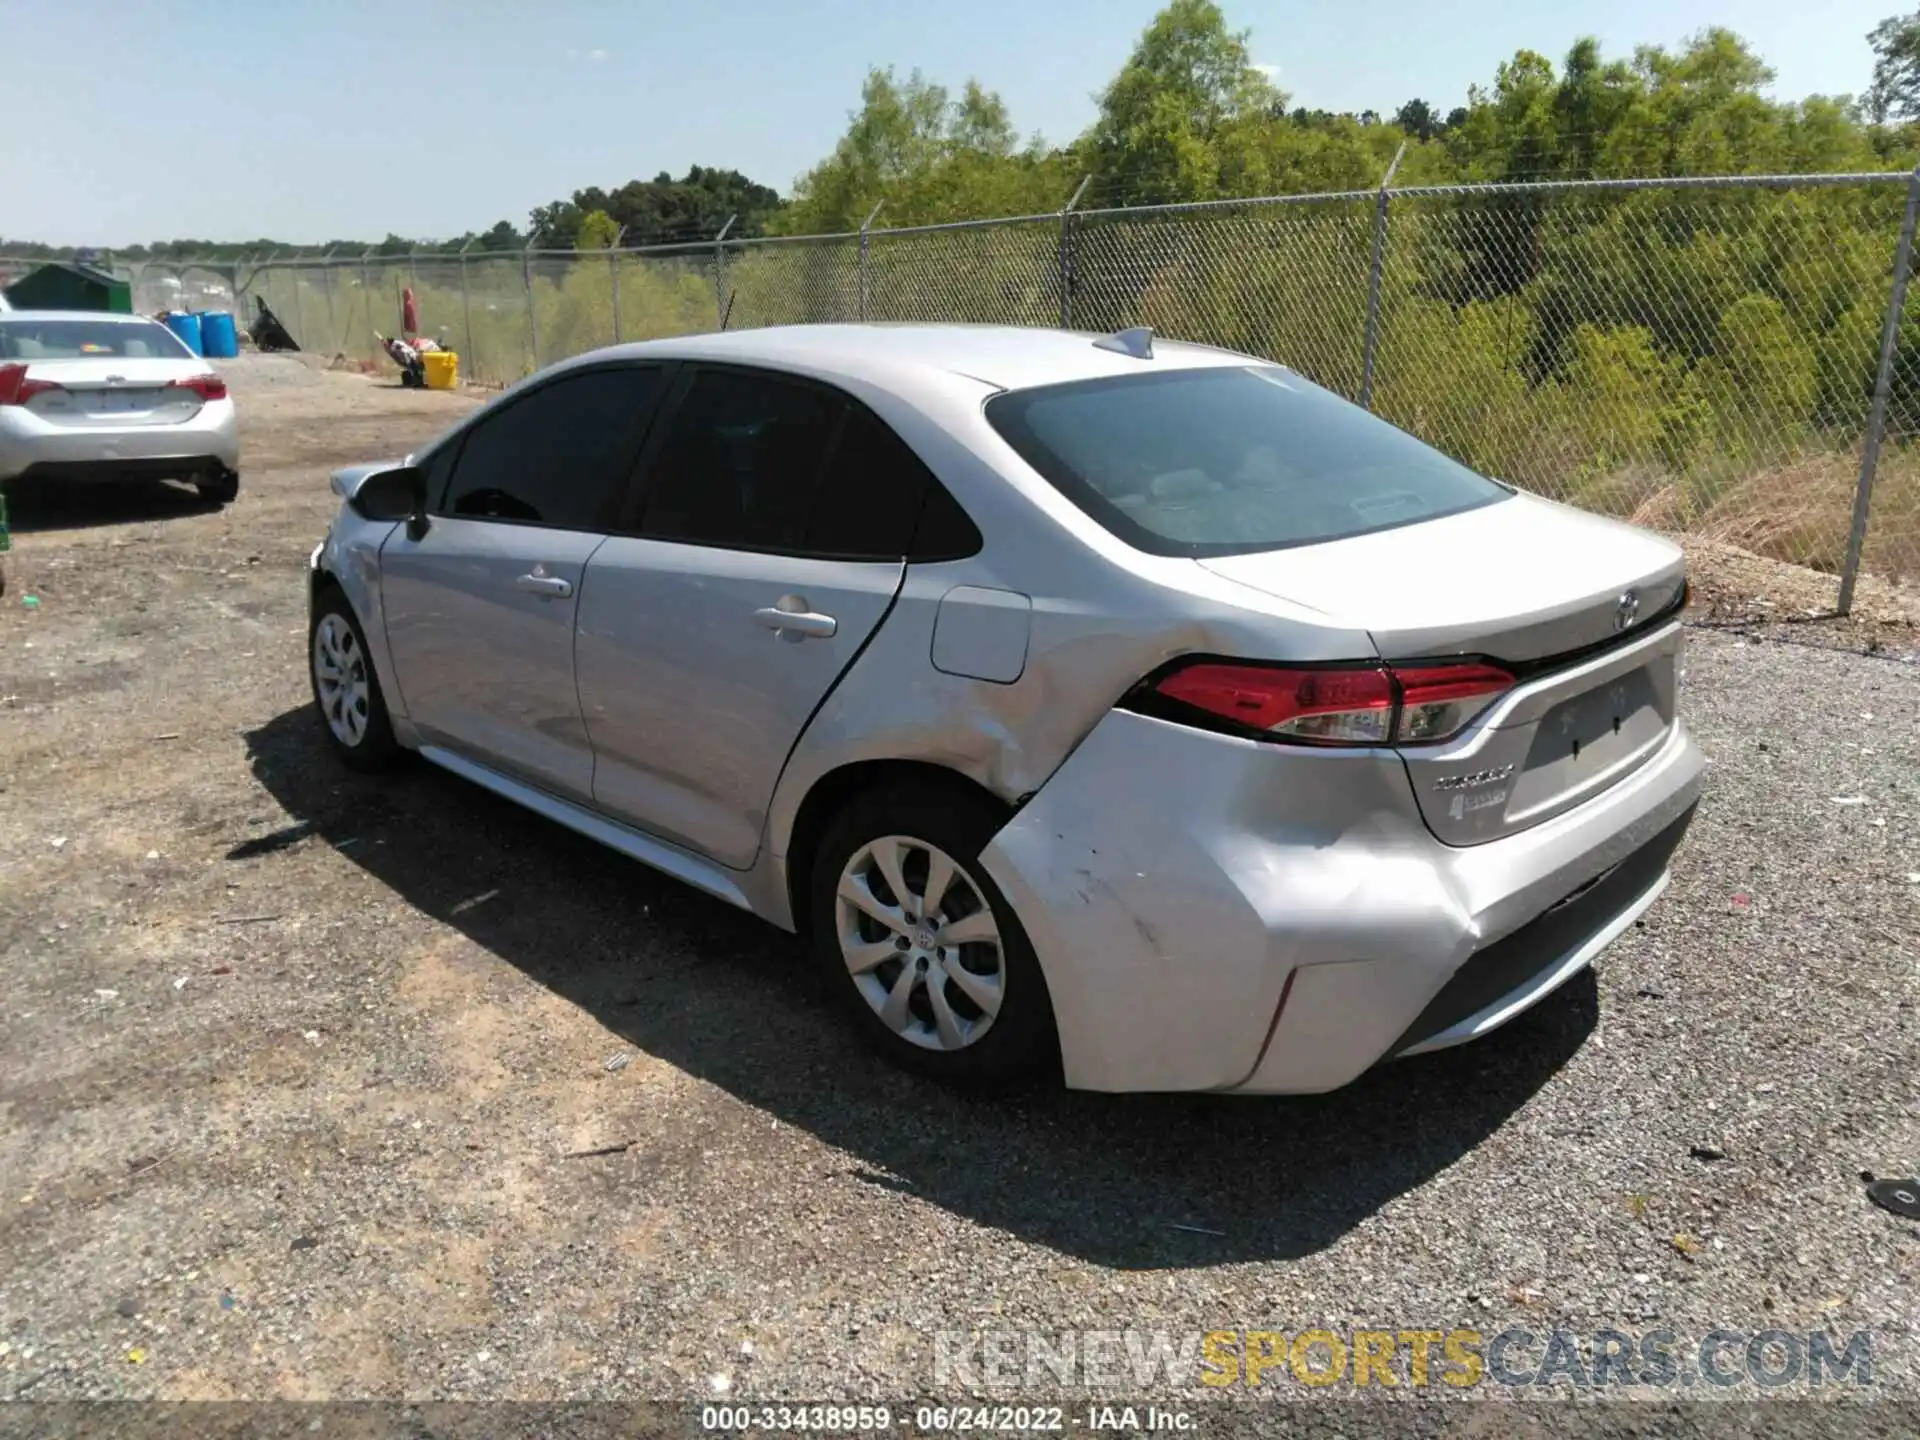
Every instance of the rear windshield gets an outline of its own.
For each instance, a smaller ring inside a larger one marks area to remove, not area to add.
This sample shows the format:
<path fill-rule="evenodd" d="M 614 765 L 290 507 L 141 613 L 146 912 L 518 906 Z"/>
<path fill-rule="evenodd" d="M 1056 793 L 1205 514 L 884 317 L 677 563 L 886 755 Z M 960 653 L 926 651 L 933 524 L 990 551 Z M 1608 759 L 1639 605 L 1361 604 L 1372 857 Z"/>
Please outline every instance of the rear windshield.
<path fill-rule="evenodd" d="M 164 326 L 150 322 L 93 321 L 69 319 L 37 319 L 17 311 L 0 316 L 0 359 L 23 361 L 95 358 L 191 358 L 192 352 Z"/>
<path fill-rule="evenodd" d="M 1511 493 L 1394 426 L 1285 369 L 1269 366 L 1180 370 L 1011 391 L 987 402 L 988 421 L 1030 465 L 1091 517 L 1128 544 L 1148 553 L 1194 557 L 1258 551 L 1340 539 L 1466 511 L 1505 498 Z"/>

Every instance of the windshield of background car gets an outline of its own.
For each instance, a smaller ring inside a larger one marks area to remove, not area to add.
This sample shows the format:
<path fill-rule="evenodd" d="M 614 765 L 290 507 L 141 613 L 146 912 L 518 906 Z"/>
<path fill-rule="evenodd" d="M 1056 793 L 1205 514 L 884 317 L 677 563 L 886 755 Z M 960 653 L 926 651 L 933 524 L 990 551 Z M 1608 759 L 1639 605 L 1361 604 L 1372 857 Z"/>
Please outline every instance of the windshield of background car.
<path fill-rule="evenodd" d="M 990 399 L 985 414 L 999 433 L 1035 470 L 1102 526 L 1136 549 L 1162 555 L 1197 557 L 1251 552 L 1341 539 L 1459 513 L 1510 497 L 1508 491 L 1383 420 L 1279 366 L 1248 366 L 1179 370 L 1011 391 Z"/>
<path fill-rule="evenodd" d="M 102 358 L 194 358 L 187 346 L 162 325 L 66 319 L 36 319 L 16 311 L 0 317 L 0 359 L 21 361 Z"/>

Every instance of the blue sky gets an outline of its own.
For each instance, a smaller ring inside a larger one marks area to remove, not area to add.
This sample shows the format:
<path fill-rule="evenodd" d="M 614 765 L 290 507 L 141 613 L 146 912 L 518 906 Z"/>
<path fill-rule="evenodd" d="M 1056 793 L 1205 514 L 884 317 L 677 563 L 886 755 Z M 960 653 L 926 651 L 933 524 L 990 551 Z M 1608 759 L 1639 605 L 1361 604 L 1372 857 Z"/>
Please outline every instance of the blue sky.
<path fill-rule="evenodd" d="M 0 149 L 0 235 L 65 244 L 272 236 L 303 244 L 343 235 L 438 238 L 485 226 L 592 183 L 608 186 L 697 163 L 736 168 L 784 192 L 842 133 L 869 64 L 915 68 L 957 88 L 970 74 L 1003 94 L 1020 129 L 1067 139 L 1093 118 L 1093 95 L 1120 65 L 1158 0 L 721 0 L 543 0 L 62 0 L 0 0 L 9 119 Z M 1598 33 L 1609 55 L 1626 55 L 1637 42 L 1675 43 L 1707 24 L 1727 24 L 1750 39 L 1778 71 L 1777 95 L 1860 92 L 1872 68 L 1865 32 L 1911 0 L 1584 0 L 1579 4 L 1516 0 L 1226 0 L 1230 22 L 1252 31 L 1252 53 L 1301 104 L 1332 109 L 1391 109 L 1416 94 L 1445 111 L 1522 45 L 1558 58 L 1580 33 Z"/>

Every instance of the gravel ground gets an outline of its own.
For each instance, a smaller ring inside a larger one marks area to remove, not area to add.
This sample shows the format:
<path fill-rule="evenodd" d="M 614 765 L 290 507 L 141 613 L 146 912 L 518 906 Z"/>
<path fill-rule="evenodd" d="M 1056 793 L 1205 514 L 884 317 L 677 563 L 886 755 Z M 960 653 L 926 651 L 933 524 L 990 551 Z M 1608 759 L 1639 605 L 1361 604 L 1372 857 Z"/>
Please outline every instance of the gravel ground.
<path fill-rule="evenodd" d="M 890 1071 L 853 1046 L 803 979 L 794 940 L 425 767 L 369 782 L 331 763 L 306 708 L 302 567 L 329 514 L 328 466 L 413 447 L 469 401 L 253 357 L 230 367 L 247 429 L 242 498 L 222 513 L 180 496 L 20 496 L 0 644 L 0 1399 L 902 1397 L 935 1395 L 935 1332 L 1399 1327 L 1871 1331 L 1881 1393 L 1920 1397 L 1915 1333 L 1920 1227 L 1870 1206 L 1861 1177 L 1919 1171 L 1920 668 L 1898 644 L 1866 654 L 1697 629 L 1684 703 L 1711 764 L 1707 796 L 1665 899 L 1586 976 L 1488 1042 L 1384 1069 L 1336 1095 L 1300 1101 L 1048 1095 L 965 1101 Z"/>

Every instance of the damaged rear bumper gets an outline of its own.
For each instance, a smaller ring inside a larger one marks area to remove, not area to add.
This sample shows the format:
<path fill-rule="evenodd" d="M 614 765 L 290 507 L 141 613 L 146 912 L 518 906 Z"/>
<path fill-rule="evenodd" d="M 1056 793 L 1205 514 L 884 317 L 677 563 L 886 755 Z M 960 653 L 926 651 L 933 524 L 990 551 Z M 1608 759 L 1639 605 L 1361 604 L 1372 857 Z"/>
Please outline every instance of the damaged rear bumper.
<path fill-rule="evenodd" d="M 1703 761 L 1680 723 L 1635 774 L 1573 810 L 1504 839 L 1459 849 L 1438 842 L 1421 818 L 1403 762 L 1393 751 L 1318 751 L 1237 740 L 1118 710 L 1106 716 L 1067 762 L 989 845 L 981 860 L 1023 921 L 1049 984 L 1068 1085 L 1089 1090 L 1216 1090 L 1252 1093 L 1314 1093 L 1344 1085 L 1383 1059 L 1469 1040 L 1510 1020 L 1581 969 L 1655 899 L 1699 794 Z"/>

